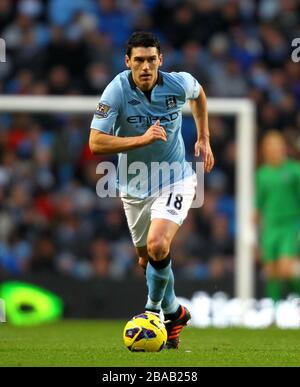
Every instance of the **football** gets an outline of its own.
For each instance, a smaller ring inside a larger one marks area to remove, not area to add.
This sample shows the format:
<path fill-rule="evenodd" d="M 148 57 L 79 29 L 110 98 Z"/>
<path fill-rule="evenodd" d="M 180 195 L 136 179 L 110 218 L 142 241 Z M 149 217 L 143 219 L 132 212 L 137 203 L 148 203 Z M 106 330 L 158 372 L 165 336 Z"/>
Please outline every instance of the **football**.
<path fill-rule="evenodd" d="M 157 352 L 161 351 L 166 343 L 167 339 L 167 332 L 164 324 L 158 315 L 148 312 L 146 312 L 139 315 L 135 316 L 130 320 L 127 323 L 124 329 L 123 336 L 125 346 L 132 352 Z"/>

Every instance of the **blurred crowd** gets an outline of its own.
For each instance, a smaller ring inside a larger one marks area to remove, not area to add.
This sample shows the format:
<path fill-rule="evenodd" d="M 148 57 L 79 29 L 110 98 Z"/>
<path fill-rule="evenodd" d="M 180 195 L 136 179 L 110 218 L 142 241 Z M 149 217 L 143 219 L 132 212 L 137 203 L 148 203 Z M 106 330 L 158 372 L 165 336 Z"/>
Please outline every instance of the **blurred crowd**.
<path fill-rule="evenodd" d="M 124 51 L 127 38 L 134 30 L 149 30 L 157 34 L 161 41 L 164 58 L 163 71 L 186 71 L 192 73 L 203 86 L 208 97 L 250 97 L 255 101 L 257 108 L 257 126 L 258 140 L 267 130 L 276 128 L 284 133 L 289 145 L 290 155 L 297 158 L 300 152 L 300 65 L 291 60 L 291 41 L 300 35 L 300 4 L 298 0 L 189 0 L 183 1 L 167 0 L 0 0 L 0 37 L 6 41 L 6 63 L 0 63 L 0 95 L 99 95 L 114 76 L 124 69 Z M 92 111 L 90 115 L 52 114 L 0 114 L 0 271 L 15 275 L 49 270 L 80 278 L 142 276 L 131 241 L 120 199 L 98 199 L 95 188 L 99 177 L 96 173 L 96 166 L 103 158 L 91 155 L 87 144 Z M 217 162 L 213 172 L 206 176 L 204 206 L 191 211 L 175 240 L 172 249 L 175 275 L 190 278 L 222 278 L 233 275 L 234 246 L 235 234 L 235 145 L 234 118 L 210 116 L 211 143 Z M 185 117 L 183 131 L 188 153 L 188 159 L 192 160 L 195 131 L 191 117 Z"/>

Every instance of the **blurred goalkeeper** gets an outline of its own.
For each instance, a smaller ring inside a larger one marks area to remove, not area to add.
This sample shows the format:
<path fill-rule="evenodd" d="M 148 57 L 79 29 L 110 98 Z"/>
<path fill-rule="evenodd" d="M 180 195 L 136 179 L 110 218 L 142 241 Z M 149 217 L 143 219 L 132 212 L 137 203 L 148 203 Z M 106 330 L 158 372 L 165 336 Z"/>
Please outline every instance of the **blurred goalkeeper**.
<path fill-rule="evenodd" d="M 276 301 L 282 299 L 285 284 L 288 291 L 300 295 L 300 272 L 299 249 L 300 211 L 300 163 L 287 157 L 287 146 L 284 138 L 279 132 L 273 131 L 269 131 L 263 139 L 261 146 L 263 161 L 264 162 L 257 171 L 256 176 L 256 216 L 259 226 L 260 250 L 266 281 L 265 295 Z"/>

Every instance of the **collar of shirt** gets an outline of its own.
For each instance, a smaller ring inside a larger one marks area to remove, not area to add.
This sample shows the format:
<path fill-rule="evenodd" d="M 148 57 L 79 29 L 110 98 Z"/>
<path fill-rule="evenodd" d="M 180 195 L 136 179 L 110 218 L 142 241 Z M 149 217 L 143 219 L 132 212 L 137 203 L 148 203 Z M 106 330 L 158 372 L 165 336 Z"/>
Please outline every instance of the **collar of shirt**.
<path fill-rule="evenodd" d="M 133 78 L 131 70 L 128 76 L 129 83 L 132 89 L 136 89 L 137 87 L 137 86 L 134 81 Z M 164 83 L 163 78 L 163 76 L 159 70 L 158 72 L 158 77 L 156 83 L 157 85 L 161 85 L 161 87 Z"/>

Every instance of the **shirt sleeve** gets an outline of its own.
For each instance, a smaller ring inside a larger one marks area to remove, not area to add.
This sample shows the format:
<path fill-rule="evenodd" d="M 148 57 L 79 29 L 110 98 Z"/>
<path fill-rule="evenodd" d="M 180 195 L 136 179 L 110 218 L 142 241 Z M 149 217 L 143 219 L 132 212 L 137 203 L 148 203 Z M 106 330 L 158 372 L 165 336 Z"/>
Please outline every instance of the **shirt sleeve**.
<path fill-rule="evenodd" d="M 184 72 L 179 72 L 179 74 L 182 80 L 182 85 L 185 91 L 186 97 L 186 99 L 194 99 L 198 98 L 199 95 L 201 90 L 201 86 L 198 82 L 190 73 Z"/>
<path fill-rule="evenodd" d="M 122 94 L 117 80 L 115 79 L 107 86 L 102 95 L 96 108 L 91 124 L 91 128 L 101 131 L 108 134 L 113 134 L 113 128 L 120 110 Z"/>

